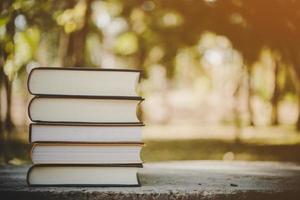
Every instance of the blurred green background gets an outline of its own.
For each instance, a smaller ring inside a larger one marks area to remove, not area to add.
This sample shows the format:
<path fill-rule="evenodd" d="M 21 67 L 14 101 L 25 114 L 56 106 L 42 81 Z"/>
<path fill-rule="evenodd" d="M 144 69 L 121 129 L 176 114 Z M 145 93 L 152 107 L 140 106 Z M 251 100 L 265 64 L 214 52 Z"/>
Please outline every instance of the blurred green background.
<path fill-rule="evenodd" d="M 28 125 L 27 106 L 31 96 L 27 93 L 26 82 L 28 72 L 35 67 L 69 67 L 134 68 L 143 69 L 144 73 L 139 90 L 146 99 L 142 105 L 143 119 L 147 125 L 142 132 L 146 145 L 142 152 L 143 161 L 207 159 L 228 160 L 268 160 L 300 162 L 300 113 L 300 1 L 290 0 L 152 0 L 147 1 L 139 0 L 102 0 L 43 0 L 2 0 L 0 4 L 0 115 L 1 119 L 0 146 L 0 164 L 16 164 L 29 163 Z"/>

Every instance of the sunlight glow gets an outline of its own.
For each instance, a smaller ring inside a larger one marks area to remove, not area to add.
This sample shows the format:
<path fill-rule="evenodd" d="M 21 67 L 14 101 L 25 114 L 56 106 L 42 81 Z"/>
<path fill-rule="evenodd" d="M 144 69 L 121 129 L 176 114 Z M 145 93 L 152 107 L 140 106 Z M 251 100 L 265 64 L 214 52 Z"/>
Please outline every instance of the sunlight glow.
<path fill-rule="evenodd" d="M 103 9 L 102 12 L 97 13 L 95 16 L 95 23 L 98 28 L 103 28 L 105 27 L 110 23 L 111 19 L 110 15 L 106 12 Z"/>
<path fill-rule="evenodd" d="M 180 25 L 182 23 L 182 19 L 180 15 L 176 13 L 172 12 L 169 12 L 165 14 L 162 19 L 163 25 L 167 26 L 168 27 L 172 27 Z"/>
<path fill-rule="evenodd" d="M 205 59 L 212 65 L 216 66 L 220 66 L 224 61 L 224 52 L 222 50 L 218 49 L 211 49 L 207 50 L 204 54 L 204 59 Z"/>
<path fill-rule="evenodd" d="M 24 15 L 18 15 L 15 19 L 15 26 L 20 30 L 24 30 L 26 27 L 27 23 L 26 19 Z"/>

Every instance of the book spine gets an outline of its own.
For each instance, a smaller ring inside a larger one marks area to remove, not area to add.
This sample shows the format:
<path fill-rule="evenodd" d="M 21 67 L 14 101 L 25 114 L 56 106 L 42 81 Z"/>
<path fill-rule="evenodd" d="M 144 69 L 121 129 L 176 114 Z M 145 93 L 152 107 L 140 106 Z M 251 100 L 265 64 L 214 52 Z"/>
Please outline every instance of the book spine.
<path fill-rule="evenodd" d="M 30 122 L 29 129 L 28 142 L 31 143 L 32 143 L 32 128 L 33 124 L 31 123 Z"/>
<path fill-rule="evenodd" d="M 29 180 L 30 174 L 34 167 L 34 165 L 32 165 L 28 170 L 26 176 L 26 182 L 28 186 L 32 186 Z"/>

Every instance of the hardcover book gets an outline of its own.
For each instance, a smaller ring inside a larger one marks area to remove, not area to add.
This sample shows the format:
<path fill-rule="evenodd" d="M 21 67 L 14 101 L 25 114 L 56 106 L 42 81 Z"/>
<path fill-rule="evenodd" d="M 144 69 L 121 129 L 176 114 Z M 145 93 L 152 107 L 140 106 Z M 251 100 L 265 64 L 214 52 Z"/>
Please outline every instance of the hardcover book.
<path fill-rule="evenodd" d="M 30 168 L 27 174 L 27 182 L 29 186 L 138 186 L 140 185 L 137 173 L 139 169 L 143 166 L 141 164 L 127 165 L 129 164 L 125 165 L 35 165 Z"/>
<path fill-rule="evenodd" d="M 87 96 L 113 96 L 134 97 L 138 96 L 136 90 L 140 78 L 141 72 L 140 70 L 119 69 L 83 68 L 48 68 L 42 67 L 40 68 L 34 68 L 30 73 L 28 80 L 28 89 L 31 94 L 36 95 L 65 95 L 74 96 L 78 95 Z"/>
<path fill-rule="evenodd" d="M 142 143 L 142 130 L 143 124 L 134 125 L 126 124 L 114 124 L 116 125 L 108 124 L 102 124 L 104 125 L 96 124 L 56 124 L 34 123 L 30 124 L 29 137 L 29 143 L 44 142 L 59 142 L 96 143 Z"/>
<path fill-rule="evenodd" d="M 90 98 L 76 97 L 78 98 L 70 97 L 34 97 L 31 101 L 29 105 L 28 111 L 29 117 L 33 122 L 66 122 L 89 123 L 109 123 L 114 124 L 118 123 L 123 124 L 141 124 L 141 123 L 137 116 L 137 106 L 143 99 L 138 97 L 129 99 L 117 98 Z"/>
<path fill-rule="evenodd" d="M 75 143 L 71 144 L 63 143 L 37 143 L 33 145 L 31 152 L 31 159 L 34 164 L 133 164 L 142 163 L 140 157 L 140 153 L 143 143 L 121 144 L 117 143 L 105 144 L 91 144 Z"/>

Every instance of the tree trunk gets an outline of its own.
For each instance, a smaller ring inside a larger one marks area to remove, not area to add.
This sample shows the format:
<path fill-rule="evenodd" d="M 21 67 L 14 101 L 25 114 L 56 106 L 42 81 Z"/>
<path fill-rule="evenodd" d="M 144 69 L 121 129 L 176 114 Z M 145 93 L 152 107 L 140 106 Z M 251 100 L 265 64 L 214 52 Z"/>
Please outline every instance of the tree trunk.
<path fill-rule="evenodd" d="M 297 98 L 298 104 L 298 115 L 296 125 L 296 130 L 299 131 L 300 131 L 300 80 L 296 80 L 297 82 L 296 89 L 298 100 Z"/>
<path fill-rule="evenodd" d="M 288 73 L 290 73 L 292 80 L 295 86 L 298 104 L 298 115 L 296 123 L 296 130 L 300 132 L 300 75 L 299 71 L 296 70 L 294 66 L 288 65 Z"/>
<path fill-rule="evenodd" d="M 4 127 L 8 132 L 11 132 L 15 127 L 15 126 L 12 119 L 11 115 L 12 111 L 12 83 L 6 75 L 4 77 L 3 83 L 4 81 L 4 86 L 6 97 L 6 105 L 7 107 L 5 116 Z"/>
<path fill-rule="evenodd" d="M 58 56 L 59 66 L 62 67 L 66 67 L 67 65 L 66 66 L 67 59 L 66 59 L 69 43 L 69 34 L 65 33 L 66 32 L 62 29 L 61 28 L 59 37 L 58 52 Z"/>
<path fill-rule="evenodd" d="M 85 67 L 85 46 L 89 29 L 89 23 L 91 12 L 91 1 L 93 0 L 85 0 L 86 6 L 86 10 L 83 21 L 83 27 L 79 30 L 71 33 L 69 39 L 66 56 L 64 60 L 64 66 L 71 67 Z"/>
<path fill-rule="evenodd" d="M 5 115 L 4 128 L 6 131 L 11 132 L 15 127 L 12 120 L 11 115 L 11 110 L 12 106 L 11 102 L 12 90 L 12 82 L 6 74 L 4 72 L 3 82 L 6 98 L 6 107 L 7 107 Z M 17 16 L 17 12 L 15 9 L 11 14 L 11 18 L 9 22 L 8 22 L 6 26 L 7 32 L 8 37 L 9 35 L 9 41 L 13 43 L 13 49 L 9 52 L 5 52 L 4 50 L 3 59 L 4 57 L 3 63 L 3 67 L 7 59 L 10 54 L 14 57 L 15 53 L 15 45 L 16 45 L 14 40 L 15 32 L 16 34 L 15 20 Z M 9 7 L 11 7 L 12 6 L 14 1 L 9 1 Z"/>
<path fill-rule="evenodd" d="M 275 60 L 274 69 L 274 86 L 273 95 L 271 101 L 272 107 L 271 124 L 272 125 L 277 125 L 279 124 L 278 119 L 278 107 L 280 91 L 279 92 L 278 78 L 279 68 L 279 64 L 277 60 Z"/>
<path fill-rule="evenodd" d="M 242 123 L 240 114 L 239 101 L 240 91 L 242 86 L 242 82 L 243 78 L 242 77 L 238 79 L 237 86 L 234 92 L 234 98 L 235 104 L 233 110 L 234 116 L 235 134 L 235 142 L 236 144 L 240 143 L 241 139 L 242 129 Z"/>
<path fill-rule="evenodd" d="M 296 127 L 297 131 L 300 131 L 300 92 L 298 92 L 298 118 L 296 123 Z"/>
<path fill-rule="evenodd" d="M 4 74 L 3 67 L 0 67 L 0 135 L 3 135 L 4 125 L 4 123 L 2 117 L 2 108 L 3 104 L 2 103 L 2 99 L 1 95 L 2 96 L 1 94 L 3 82 Z M 3 66 L 2 64 L 3 62 L 2 63 L 2 58 L 0 58 L 1 60 L 0 64 Z"/>
<path fill-rule="evenodd" d="M 252 106 L 252 100 L 251 102 L 253 94 L 253 93 L 251 85 L 253 84 L 251 84 L 252 78 L 252 71 L 251 66 L 248 66 L 246 72 L 247 70 L 247 85 L 248 89 L 247 104 L 249 116 L 249 124 L 250 126 L 254 126 L 254 116 Z"/>

